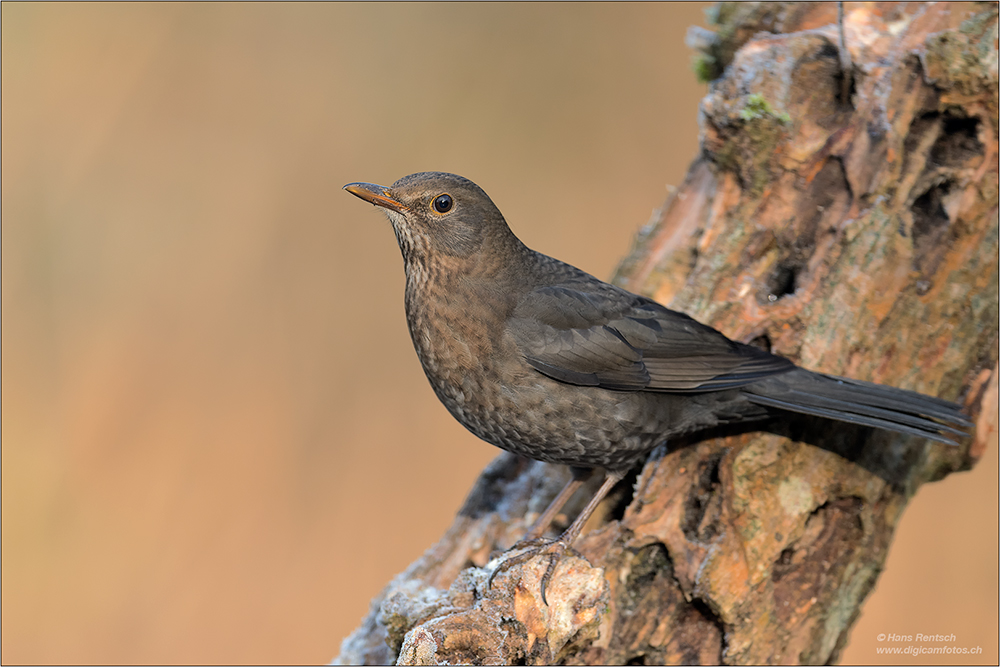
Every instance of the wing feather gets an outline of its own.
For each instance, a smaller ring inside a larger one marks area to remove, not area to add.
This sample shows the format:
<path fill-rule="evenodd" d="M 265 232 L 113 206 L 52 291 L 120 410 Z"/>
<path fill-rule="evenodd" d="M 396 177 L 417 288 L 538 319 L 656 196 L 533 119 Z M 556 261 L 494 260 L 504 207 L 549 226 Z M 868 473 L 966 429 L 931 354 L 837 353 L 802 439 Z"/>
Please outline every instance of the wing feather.
<path fill-rule="evenodd" d="M 559 381 L 580 385 L 632 391 L 697 392 L 740 387 L 762 378 L 787 372 L 795 368 L 793 362 L 753 347 L 733 342 L 714 329 L 650 300 L 603 283 L 596 285 L 580 281 L 580 289 L 571 283 L 539 287 L 523 297 L 508 320 L 508 329 L 527 362 L 540 372 Z"/>

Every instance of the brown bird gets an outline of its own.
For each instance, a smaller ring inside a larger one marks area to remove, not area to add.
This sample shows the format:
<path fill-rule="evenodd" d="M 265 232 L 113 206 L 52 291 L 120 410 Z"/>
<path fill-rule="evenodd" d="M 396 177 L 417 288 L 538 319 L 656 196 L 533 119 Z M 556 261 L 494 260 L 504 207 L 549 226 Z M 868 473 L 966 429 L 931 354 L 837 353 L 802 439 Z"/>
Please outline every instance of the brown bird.
<path fill-rule="evenodd" d="M 404 177 L 389 187 L 360 182 L 343 186 L 348 192 L 385 209 L 403 255 L 406 276 L 405 307 L 410 332 L 419 360 L 437 396 L 456 419 L 481 439 L 523 457 L 572 466 L 575 474 L 517 547 L 531 543 L 536 547 L 505 561 L 494 573 L 547 550 L 551 559 L 542 583 L 542 595 L 560 555 L 571 546 L 599 502 L 631 467 L 640 465 L 655 446 L 676 437 L 722 425 L 763 420 L 793 412 L 889 430 L 951 444 L 971 424 L 954 403 L 905 390 L 808 371 L 782 357 L 731 340 L 714 329 L 655 302 L 602 281 L 570 265 L 527 248 L 510 230 L 503 216 L 485 192 L 469 180 L 451 173 L 425 172 Z M 605 483 L 559 539 L 538 546 L 538 540 L 591 468 L 605 468 Z"/>

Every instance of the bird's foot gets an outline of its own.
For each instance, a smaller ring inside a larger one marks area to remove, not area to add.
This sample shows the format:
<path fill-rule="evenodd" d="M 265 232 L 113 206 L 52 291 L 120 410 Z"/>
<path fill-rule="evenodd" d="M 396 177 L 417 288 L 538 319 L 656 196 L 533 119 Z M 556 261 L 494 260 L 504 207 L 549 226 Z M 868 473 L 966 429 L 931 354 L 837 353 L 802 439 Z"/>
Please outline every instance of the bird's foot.
<path fill-rule="evenodd" d="M 537 538 L 516 543 L 509 551 L 523 549 L 525 550 L 505 558 L 495 568 L 487 581 L 487 591 L 491 586 L 494 578 L 499 574 L 539 556 L 547 558 L 548 564 L 540 583 L 541 597 L 543 602 L 547 607 L 546 590 L 547 586 L 552 577 L 559 562 L 568 551 L 575 556 L 580 556 L 565 540 L 558 538 L 554 540 L 541 538 Z"/>

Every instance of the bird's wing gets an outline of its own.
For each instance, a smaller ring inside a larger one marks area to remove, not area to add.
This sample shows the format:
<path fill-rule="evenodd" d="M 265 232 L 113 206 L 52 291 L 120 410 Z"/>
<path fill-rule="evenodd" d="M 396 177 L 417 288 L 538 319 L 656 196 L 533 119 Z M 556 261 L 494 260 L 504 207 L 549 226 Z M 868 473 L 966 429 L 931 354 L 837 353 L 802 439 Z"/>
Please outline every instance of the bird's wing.
<path fill-rule="evenodd" d="M 586 287 L 559 285 L 540 287 L 523 296 L 508 321 L 508 329 L 528 363 L 541 373 L 567 383 L 631 391 L 697 392 L 739 387 L 764 377 L 786 372 L 796 367 L 790 361 L 754 347 L 733 342 L 714 329 L 652 301 L 602 283 L 599 291 Z"/>

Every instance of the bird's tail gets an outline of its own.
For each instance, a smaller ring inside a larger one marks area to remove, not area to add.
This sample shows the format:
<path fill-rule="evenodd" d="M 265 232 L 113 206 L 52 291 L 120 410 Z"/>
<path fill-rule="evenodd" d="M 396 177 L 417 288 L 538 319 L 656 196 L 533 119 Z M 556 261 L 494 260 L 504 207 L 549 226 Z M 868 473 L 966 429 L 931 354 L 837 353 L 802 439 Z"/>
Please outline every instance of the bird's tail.
<path fill-rule="evenodd" d="M 961 406 L 951 402 L 914 392 L 866 382 L 817 373 L 801 369 L 796 369 L 782 375 L 755 382 L 742 389 L 747 399 L 759 405 L 924 437 L 944 444 L 957 444 L 956 437 L 965 437 L 972 423 L 961 411 Z"/>

